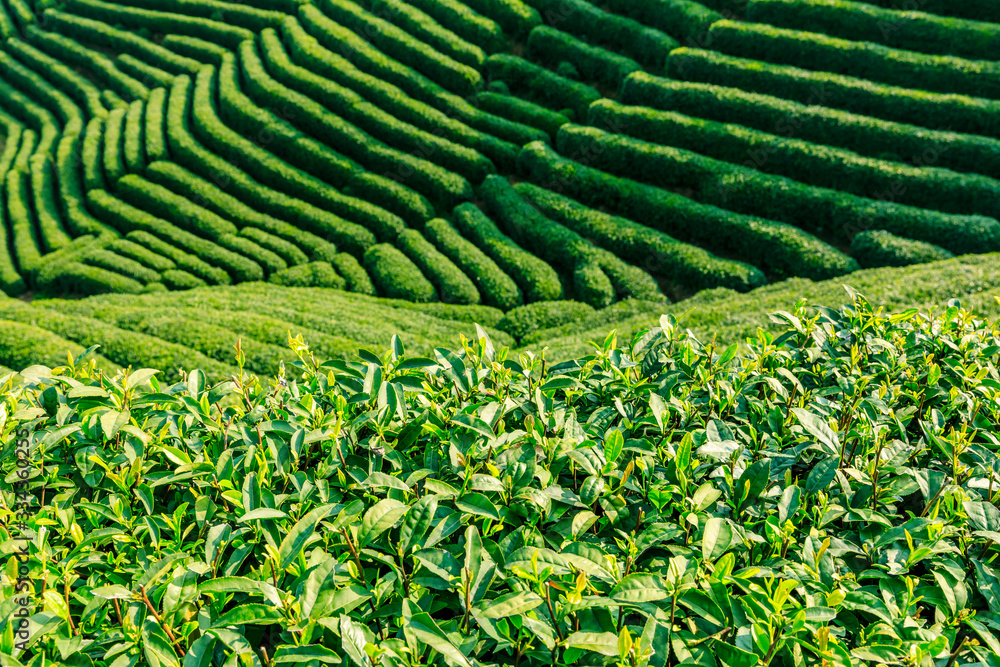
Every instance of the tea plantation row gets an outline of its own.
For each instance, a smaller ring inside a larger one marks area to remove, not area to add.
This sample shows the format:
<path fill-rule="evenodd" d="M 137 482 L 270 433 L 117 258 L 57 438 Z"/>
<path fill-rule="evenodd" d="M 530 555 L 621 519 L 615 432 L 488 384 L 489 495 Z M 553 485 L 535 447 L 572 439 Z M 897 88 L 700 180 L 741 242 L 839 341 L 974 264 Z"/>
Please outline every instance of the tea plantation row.
<path fill-rule="evenodd" d="M 532 0 L 328 0 L 238 3 L 215 0 L 6 0 L 0 8 L 0 288 L 10 296 L 156 292 L 264 281 L 282 285 L 324 287 L 418 302 L 477 305 L 508 310 L 533 302 L 569 299 L 600 309 L 626 299 L 676 301 L 717 286 L 744 292 L 792 277 L 825 279 L 872 266 L 901 265 L 1000 249 L 1000 92 L 994 85 L 1000 24 L 987 7 L 955 13 L 933 4 L 920 13 L 846 1 L 752 0 L 748 2 Z"/>

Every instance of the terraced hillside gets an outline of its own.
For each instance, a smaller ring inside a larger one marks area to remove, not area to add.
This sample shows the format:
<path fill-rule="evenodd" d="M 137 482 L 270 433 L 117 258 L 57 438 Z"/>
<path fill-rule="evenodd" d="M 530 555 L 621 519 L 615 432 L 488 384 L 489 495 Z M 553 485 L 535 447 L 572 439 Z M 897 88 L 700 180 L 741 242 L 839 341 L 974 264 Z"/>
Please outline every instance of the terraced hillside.
<path fill-rule="evenodd" d="M 623 299 L 676 300 L 715 286 L 745 291 L 792 277 L 823 280 L 873 266 L 905 264 L 1000 249 L 1000 22 L 993 3 L 918 2 L 927 14 L 841 0 L 466 0 L 251 0 L 241 3 L 212 0 L 0 0 L 0 189 L 0 287 L 10 296 L 153 292 L 266 280 L 281 285 L 329 287 L 409 301 L 480 304 L 504 310 L 533 302 L 571 299 L 601 309 Z"/>
<path fill-rule="evenodd" d="M 0 299 L 0 388 L 9 368 L 23 369 L 32 365 L 65 366 L 70 358 L 95 360 L 102 369 L 154 367 L 164 369 L 166 379 L 176 379 L 182 370 L 201 369 L 214 381 L 235 372 L 235 343 L 238 338 L 247 370 L 260 374 L 278 374 L 282 364 L 294 364 L 300 356 L 289 345 L 290 341 L 304 356 L 339 372 L 364 373 L 367 365 L 354 366 L 360 349 L 365 360 L 395 335 L 408 354 L 434 357 L 438 348 L 456 344 L 458 333 L 474 340 L 484 330 L 497 346 L 513 349 L 508 358 L 515 362 L 526 351 L 551 363 L 586 357 L 613 329 L 623 345 L 659 326 L 661 315 L 670 314 L 699 338 L 722 349 L 756 335 L 759 329 L 774 332 L 797 320 L 791 315 L 770 316 L 799 304 L 798 319 L 815 317 L 814 307 L 851 302 L 841 278 L 818 282 L 796 278 L 743 294 L 727 289 L 706 290 L 678 304 L 627 299 L 601 311 L 577 302 L 529 304 L 504 313 L 490 307 L 414 303 L 312 288 L 294 288 L 263 284 L 200 288 L 188 291 L 141 295 L 99 295 L 77 300 L 36 300 L 30 305 L 16 299 Z M 899 311 L 914 308 L 928 310 L 956 298 L 979 317 L 1000 315 L 1000 253 L 969 256 L 907 267 L 863 270 L 850 276 L 850 284 L 876 306 Z M 101 347 L 84 357 L 83 353 L 96 344 Z"/>

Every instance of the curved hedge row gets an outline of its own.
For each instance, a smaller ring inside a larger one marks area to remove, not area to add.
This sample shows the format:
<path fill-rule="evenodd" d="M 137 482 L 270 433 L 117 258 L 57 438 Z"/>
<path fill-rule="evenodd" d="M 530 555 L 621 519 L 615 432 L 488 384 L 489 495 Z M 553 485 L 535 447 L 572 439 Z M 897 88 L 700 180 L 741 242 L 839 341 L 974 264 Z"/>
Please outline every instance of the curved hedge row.
<path fill-rule="evenodd" d="M 455 209 L 453 213 L 455 226 L 464 237 L 470 240 L 499 266 L 501 270 L 513 279 L 528 302 L 558 300 L 563 298 L 563 289 L 559 276 L 551 266 L 534 255 L 526 251 L 498 229 L 495 223 L 473 204 L 463 204 Z"/>
<path fill-rule="evenodd" d="M 851 253 L 863 268 L 874 268 L 886 266 L 900 266 L 937 261 L 952 258 L 953 254 L 944 249 L 932 244 L 901 238 L 884 231 L 874 230 L 857 234 L 851 241 Z"/>
<path fill-rule="evenodd" d="M 397 239 L 397 246 L 421 271 L 437 289 L 441 301 L 446 303 L 469 304 L 480 304 L 480 295 L 474 284 L 460 269 L 428 242 L 418 230 L 406 230 Z"/>
<path fill-rule="evenodd" d="M 363 0 L 362 5 L 378 18 L 385 19 L 397 26 L 406 33 L 455 61 L 478 70 L 486 56 L 482 48 L 460 37 L 450 30 L 443 27 L 433 18 L 420 9 L 398 0 Z"/>
<path fill-rule="evenodd" d="M 428 302 L 437 300 L 437 293 L 433 284 L 423 275 L 418 267 L 400 251 L 388 244 L 377 244 L 366 251 L 364 258 L 364 266 L 381 295 L 390 298 L 404 299 L 415 302 Z"/>
<path fill-rule="evenodd" d="M 182 15 L 205 18 L 257 32 L 281 22 L 285 15 L 282 11 L 269 11 L 259 8 L 247 6 L 242 2 L 233 2 L 213 0 L 118 0 L 118 4 Z M 286 8 L 291 9 L 296 5 L 291 5 Z"/>
<path fill-rule="evenodd" d="M 358 132 L 353 138 L 360 145 L 349 144 L 357 154 L 353 157 L 363 162 L 369 156 L 376 169 L 398 172 L 404 179 L 409 173 L 428 169 L 427 162 L 439 165 L 477 183 L 496 170 L 487 158 L 475 150 L 439 137 L 435 134 L 401 121 L 367 101 L 362 95 L 328 80 L 292 63 L 285 52 L 283 44 L 274 31 L 268 30 L 261 35 L 262 51 L 272 73 L 278 82 L 325 107 L 327 114 L 318 105 L 308 104 L 315 117 L 300 122 L 320 132 L 327 130 L 323 119 L 336 123 L 338 116 L 386 143 L 386 147 Z M 439 173 L 439 182 L 426 184 L 434 189 L 427 194 L 436 198 L 468 195 L 460 186 L 457 192 L 451 192 L 453 176 L 435 167 L 429 168 Z M 329 137 L 331 141 L 338 140 L 335 135 Z"/>
<path fill-rule="evenodd" d="M 592 128 L 566 126 L 560 131 L 558 145 L 561 152 L 570 154 L 600 151 L 601 164 L 622 175 L 636 178 L 659 186 L 693 188 L 695 199 L 749 215 L 761 216 L 807 228 L 837 241 L 848 240 L 857 232 L 869 229 L 882 229 L 910 238 L 939 244 L 959 252 L 976 252 L 989 248 L 1000 248 L 1000 222 L 990 217 L 943 213 L 895 203 L 888 197 L 873 199 L 803 184 L 797 181 L 706 157 L 686 150 L 655 144 L 621 135 L 611 135 Z"/>
<path fill-rule="evenodd" d="M 932 210 L 955 213 L 1000 216 L 1000 181 L 976 174 L 963 174 L 934 166 L 920 167 L 862 156 L 849 150 L 817 144 L 794 137 L 784 137 L 735 124 L 720 123 L 674 112 L 623 106 L 609 100 L 600 100 L 590 108 L 590 124 L 602 127 L 621 127 L 624 134 L 647 141 L 698 152 L 709 157 L 818 186 L 864 197 L 885 199 Z"/>
<path fill-rule="evenodd" d="M 62 216 L 59 205 L 57 191 L 54 181 L 55 176 L 51 158 L 43 154 L 33 156 L 30 160 L 30 183 L 33 207 L 42 241 L 42 246 L 46 253 L 52 252 L 69 244 L 71 240 L 63 227 Z"/>
<path fill-rule="evenodd" d="M 425 227 L 424 234 L 437 248 L 439 252 L 461 269 L 477 288 L 478 293 L 486 305 L 506 310 L 523 304 L 523 295 L 516 283 L 496 265 L 497 264 L 471 242 L 463 238 L 446 220 L 438 218 L 428 222 Z"/>
<path fill-rule="evenodd" d="M 402 221 L 378 215 L 377 211 L 383 210 L 418 224 L 432 214 L 432 207 L 425 197 L 414 190 L 391 179 L 364 170 L 361 166 L 330 147 L 330 140 L 324 143 L 309 136 L 269 109 L 271 97 L 257 95 L 269 107 L 261 107 L 240 89 L 239 75 L 234 56 L 226 53 L 219 71 L 219 87 L 222 115 L 241 138 L 240 150 L 261 165 L 283 165 L 277 173 L 282 174 L 294 194 L 317 205 L 329 207 L 346 216 L 365 220 L 380 237 L 392 238 L 401 229 Z M 302 113 L 301 109 L 294 108 L 287 115 L 298 118 Z M 233 131 L 224 125 L 220 125 L 227 132 Z M 282 100 L 283 109 L 289 102 Z"/>
<path fill-rule="evenodd" d="M 516 38 L 523 38 L 535 27 L 543 22 L 539 12 L 521 0 L 463 0 L 465 4 L 480 14 L 494 21 L 504 30 Z"/>
<path fill-rule="evenodd" d="M 176 270 L 177 265 L 173 260 L 152 251 L 127 238 L 120 238 L 112 241 L 107 248 L 119 255 L 132 259 L 149 268 L 159 273 L 171 270 Z"/>
<path fill-rule="evenodd" d="M 201 287 L 207 286 L 206 282 L 200 278 L 190 273 L 180 270 L 172 269 L 164 271 L 161 275 L 161 279 L 164 285 L 170 290 L 176 291 L 194 289 Z"/>
<path fill-rule="evenodd" d="M 112 93 L 116 94 L 127 101 L 146 99 L 150 89 L 141 82 L 118 69 L 112 60 L 96 50 L 84 47 L 72 38 L 59 34 L 48 32 L 36 32 L 33 41 L 35 46 L 52 56 L 62 61 L 76 66 L 88 72 Z"/>
<path fill-rule="evenodd" d="M 696 246 L 681 242 L 662 232 L 624 218 L 597 211 L 569 198 L 529 183 L 518 183 L 515 187 L 518 193 L 536 207 L 546 216 L 654 275 L 661 276 L 675 285 L 680 293 L 691 293 L 706 289 L 722 287 L 744 292 L 766 284 L 764 274 L 757 268 L 744 263 L 719 258 Z"/>
<path fill-rule="evenodd" d="M 472 197 L 472 186 L 460 174 L 478 181 L 495 170 L 486 158 L 470 149 L 445 142 L 400 123 L 388 115 L 365 103 L 358 95 L 329 86 L 310 88 L 326 93 L 324 101 L 333 93 L 336 106 L 321 104 L 309 95 L 298 92 L 271 78 L 264 68 L 253 43 L 247 42 L 240 47 L 241 61 L 250 94 L 259 102 L 269 100 L 294 114 L 293 123 L 341 150 L 371 169 L 396 176 L 401 182 L 411 182 L 414 188 L 433 199 L 451 204 Z M 345 112 L 353 117 L 365 115 L 368 131 L 373 126 L 384 128 L 392 140 L 407 137 L 398 149 L 377 140 L 342 117 Z M 263 44 L 274 70 L 281 69 L 280 64 L 291 65 L 283 55 L 283 46 L 274 33 L 264 36 Z M 428 152 L 427 158 L 404 152 L 422 148 Z M 446 168 L 438 165 L 433 157 L 449 163 Z M 299 72 L 286 69 L 284 74 L 294 76 Z M 355 104 L 362 105 L 356 109 L 350 108 Z"/>
<path fill-rule="evenodd" d="M 93 190 L 87 193 L 88 208 L 108 225 L 125 234 L 135 231 L 146 231 L 171 244 L 175 244 L 181 249 L 228 273 L 234 282 L 263 280 L 264 274 L 262 268 L 255 262 L 222 247 L 211 241 L 198 237 L 146 212 L 128 204 L 100 190 Z"/>
<path fill-rule="evenodd" d="M 220 237 L 217 241 L 220 246 L 249 259 L 263 268 L 266 275 L 270 275 L 288 268 L 288 264 L 277 254 L 259 245 L 243 235 L 229 234 Z"/>
<path fill-rule="evenodd" d="M 100 248 L 93 248 L 80 255 L 77 260 L 88 265 L 104 269 L 124 276 L 144 285 L 161 281 L 158 272 L 144 266 L 135 260 L 118 254 L 112 251 Z"/>
<path fill-rule="evenodd" d="M 18 271 L 11 241 L 8 235 L 8 230 L 10 223 L 6 206 L 0 203 L 0 290 L 9 296 L 14 297 L 19 295 L 27 289 L 25 281 Z M 0 187 L 6 184 L 7 169 L 3 159 L 0 159 Z M 7 160 L 12 159 L 12 152 L 11 147 L 13 143 L 12 135 L 8 134 L 4 153 L 4 157 L 11 155 Z"/>
<path fill-rule="evenodd" d="M 945 16 L 954 16 L 972 20 L 985 21 L 1000 23 L 1000 6 L 992 0 L 967 0 L 957 3 L 952 0 L 870 0 L 872 4 L 894 9 L 901 8 L 910 10 L 918 8 L 922 11 Z"/>
<path fill-rule="evenodd" d="M 155 88 L 151 92 L 145 106 L 144 124 L 142 128 L 142 133 L 144 141 L 143 149 L 149 162 L 169 159 L 166 135 L 166 114 L 167 88 Z"/>
<path fill-rule="evenodd" d="M 119 24 L 131 29 L 146 30 L 161 34 L 174 33 L 193 36 L 226 46 L 231 49 L 236 48 L 240 42 L 253 37 L 253 33 L 249 30 L 218 21 L 175 13 L 143 9 L 94 0 L 65 0 L 65 5 L 71 12 L 112 25 Z"/>
<path fill-rule="evenodd" d="M 486 60 L 484 68 L 491 80 L 502 80 L 512 89 L 527 96 L 556 111 L 571 109 L 577 119 L 584 119 L 590 104 L 602 98 L 601 94 L 591 86 L 567 78 L 517 56 L 509 54 L 495 54 Z"/>
<path fill-rule="evenodd" d="M 822 279 L 850 273 L 858 268 L 856 262 L 822 241 L 790 225 L 731 212 L 709 205 L 698 203 L 668 191 L 609 174 L 562 157 L 549 147 L 537 142 L 522 149 L 520 161 L 523 172 L 544 188 L 565 194 L 592 206 L 605 207 L 685 242 L 694 242 L 711 251 L 738 258 L 762 269 L 775 278 L 798 276 Z M 589 143 L 612 137 L 596 129 L 574 128 L 584 134 L 583 139 Z M 570 125 L 559 131 L 562 138 Z"/>
<path fill-rule="evenodd" d="M 123 201 L 166 221 L 183 230 L 211 240 L 218 240 L 223 236 L 237 233 L 237 227 L 232 223 L 162 186 L 150 182 L 140 176 L 132 174 L 127 176 L 119 181 L 114 194 Z"/>
<path fill-rule="evenodd" d="M 288 267 L 309 263 L 309 257 L 298 246 L 286 240 L 268 233 L 260 228 L 247 226 L 240 229 L 239 235 L 248 239 L 279 257 Z"/>
<path fill-rule="evenodd" d="M 19 273 L 31 284 L 34 271 L 39 267 L 42 257 L 37 230 L 37 224 L 31 201 L 30 186 L 30 173 L 19 168 L 9 170 L 5 177 L 5 186 L 7 218 L 11 231 L 11 247 L 15 256 Z"/>
<path fill-rule="evenodd" d="M 423 75 L 387 56 L 350 30 L 330 19 L 311 4 L 306 4 L 299 10 L 299 18 L 307 30 L 326 48 L 342 56 L 364 72 L 399 87 L 409 95 L 478 130 L 518 144 L 523 144 L 525 135 L 534 135 L 539 138 L 535 130 L 481 112 L 456 94 L 452 93 Z M 291 20 L 287 20 L 283 27 L 287 30 Z"/>
<path fill-rule="evenodd" d="M 655 299 L 660 293 L 655 283 L 648 274 L 625 264 L 612 255 L 601 250 L 579 234 L 545 217 L 534 207 L 523 200 L 513 186 L 504 177 L 489 177 L 481 187 L 481 195 L 488 209 L 501 224 L 504 231 L 522 246 L 532 248 L 534 254 L 573 278 L 574 295 L 579 300 L 597 308 L 606 307 L 619 298 Z"/>
<path fill-rule="evenodd" d="M 297 265 L 276 273 L 270 276 L 269 282 L 288 287 L 318 287 L 334 289 L 344 289 L 347 285 L 346 281 L 336 272 L 331 264 L 327 262 L 314 262 Z"/>
<path fill-rule="evenodd" d="M 117 181 L 128 173 L 125 162 L 124 153 L 124 127 L 127 108 L 116 108 L 109 113 L 103 129 L 103 161 L 104 173 L 111 189 L 115 190 Z"/>
<path fill-rule="evenodd" d="M 391 238 L 406 226 L 400 218 L 372 204 L 344 195 L 325 183 L 284 162 L 225 125 L 216 114 L 211 102 L 214 76 L 214 68 L 206 65 L 196 79 L 192 107 L 194 123 L 193 130 L 205 144 L 219 154 L 238 156 L 242 170 L 258 180 L 276 184 L 289 194 L 330 212 L 358 222 L 386 238 Z M 225 85 L 220 92 L 235 93 L 231 86 Z"/>
<path fill-rule="evenodd" d="M 209 285 L 227 285 L 232 283 L 232 279 L 226 271 L 211 265 L 194 255 L 143 230 L 129 232 L 126 236 L 127 239 L 156 254 L 164 256 L 174 262 L 178 268 L 195 276 Z"/>
<path fill-rule="evenodd" d="M 90 117 L 104 117 L 107 113 L 101 101 L 99 88 L 88 79 L 58 59 L 53 57 L 37 48 L 16 38 L 7 39 L 6 47 L 22 64 L 43 70 L 56 87 L 68 95 Z M 33 40 L 37 34 L 46 34 L 36 26 L 31 26 L 26 34 L 27 39 Z"/>
<path fill-rule="evenodd" d="M 91 216 L 86 209 L 84 199 L 84 189 L 81 148 L 85 140 L 80 134 L 64 134 L 58 145 L 56 163 L 59 195 L 67 229 L 75 236 L 93 234 L 98 235 L 112 231 Z"/>
<path fill-rule="evenodd" d="M 500 26 L 493 20 L 481 15 L 459 0 L 408 0 L 408 4 L 421 10 L 436 21 L 443 27 L 470 43 L 479 46 L 488 54 L 503 50 L 508 46 Z"/>
<path fill-rule="evenodd" d="M 339 253 L 330 263 L 345 280 L 349 291 L 372 296 L 376 295 L 376 290 L 367 272 L 358 260 L 353 256 L 346 253 Z"/>
<path fill-rule="evenodd" d="M 433 136 L 476 150 L 502 168 L 509 169 L 515 164 L 520 144 L 538 137 L 527 137 L 532 132 L 531 128 L 508 122 L 481 112 L 470 106 L 472 113 L 486 119 L 494 118 L 511 131 L 498 133 L 501 138 L 473 128 L 460 120 L 450 107 L 446 113 L 418 99 L 411 97 L 398 86 L 363 71 L 346 58 L 331 51 L 304 30 L 297 20 L 291 17 L 282 24 L 282 35 L 294 66 L 304 70 L 299 78 L 283 80 L 286 85 L 308 94 L 300 81 L 313 78 L 305 75 L 305 71 L 322 80 L 324 91 L 329 86 L 339 86 L 354 93 L 367 102 L 351 107 L 359 116 L 347 118 L 374 133 L 371 127 L 363 124 L 362 119 L 370 116 L 364 113 L 371 107 L 395 118 L 398 122 L 418 128 Z M 274 75 L 280 80 L 282 63 L 275 62 L 275 56 L 284 55 L 268 46 L 264 52 L 269 64 L 274 64 Z M 335 98 L 331 98 L 324 92 L 323 97 L 316 97 L 331 109 L 348 113 Z M 469 106 L 460 98 L 456 98 L 462 106 Z M 380 126 L 384 131 L 389 129 L 387 118 L 385 126 Z M 263 33 L 266 45 L 269 33 Z"/>
<path fill-rule="evenodd" d="M 173 158 L 194 172 L 263 213 L 283 219 L 336 244 L 345 251 L 360 257 L 366 248 L 376 243 L 374 234 L 360 225 L 348 222 L 326 211 L 261 184 L 222 158 L 201 146 L 188 131 L 186 119 L 189 103 L 188 93 L 193 83 L 187 76 L 177 78 L 168 98 L 168 116 L 167 120 L 168 142 Z"/>
<path fill-rule="evenodd" d="M 516 122 L 535 127 L 547 133 L 550 137 L 554 137 L 559 128 L 570 121 L 566 116 L 526 100 L 510 95 L 492 92 L 482 92 L 476 96 L 475 103 L 481 108 L 493 114 L 507 118 Z"/>
<path fill-rule="evenodd" d="M 719 122 L 735 123 L 784 136 L 844 148 L 867 156 L 919 164 L 923 163 L 963 172 L 978 173 L 1000 179 L 1000 139 L 932 129 L 855 114 L 829 107 L 807 104 L 727 87 L 661 78 L 639 71 L 626 78 L 618 98 L 622 104 L 644 106 L 669 111 L 676 111 Z"/>
<path fill-rule="evenodd" d="M 609 9 L 663 32 L 682 42 L 697 42 L 706 34 L 711 24 L 723 18 L 721 14 L 694 0 L 604 0 Z"/>
<path fill-rule="evenodd" d="M 927 13 L 880 8 L 871 4 L 846 0 L 811 0 L 807 3 L 790 0 L 754 0 L 748 4 L 747 19 L 754 22 L 771 24 L 779 27 L 810 31 L 847 39 L 879 43 L 894 48 L 936 54 L 951 55 L 974 60 L 996 60 L 1000 51 L 1000 25 L 988 23 L 986 19 L 976 21 L 942 17 Z"/>
<path fill-rule="evenodd" d="M 142 101 L 137 100 L 131 104 L 126 114 L 123 129 L 123 158 L 128 173 L 139 173 L 145 168 L 146 160 L 144 145 L 144 118 L 145 106 Z"/>
<path fill-rule="evenodd" d="M 146 177 L 151 181 L 163 186 L 241 227 L 241 234 L 251 229 L 256 229 L 292 244 L 303 251 L 313 260 L 330 261 L 338 254 L 334 244 L 308 231 L 302 230 L 285 221 L 260 213 L 219 187 L 195 175 L 178 165 L 166 162 L 154 162 L 147 168 Z"/>
<path fill-rule="evenodd" d="M 142 61 L 172 74 L 197 74 L 199 64 L 195 60 L 185 57 L 134 33 L 115 28 L 104 22 L 51 9 L 47 9 L 44 14 L 45 23 L 64 35 L 81 41 L 85 43 L 113 49 L 119 52 L 125 52 L 140 57 Z M 28 32 L 28 38 L 42 40 L 51 37 L 51 33 L 33 30 Z"/>
<path fill-rule="evenodd" d="M 573 35 L 548 26 L 539 26 L 532 30 L 527 41 L 527 55 L 532 61 L 554 67 L 564 62 L 571 63 L 584 80 L 597 82 L 617 89 L 624 77 L 631 73 L 642 69 L 638 63 L 629 58 L 603 48 L 590 45 Z"/>
<path fill-rule="evenodd" d="M 538 302 L 519 307 L 507 312 L 502 320 L 498 323 L 497 327 L 513 336 L 518 341 L 536 331 L 586 319 L 596 313 L 592 306 L 575 301 L 565 300 L 550 302 Z"/>
<path fill-rule="evenodd" d="M 711 25 L 710 34 L 713 48 L 729 55 L 860 77 L 896 86 L 942 93 L 952 93 L 996 99 L 1000 97 L 1000 62 L 964 59 L 951 56 L 928 55 L 884 46 L 880 44 L 845 40 L 814 33 L 772 27 L 768 25 L 743 23 L 723 20 Z"/>
<path fill-rule="evenodd" d="M 559 29 L 581 37 L 594 44 L 608 48 L 629 57 L 650 68 L 663 69 L 668 53 L 680 45 L 676 40 L 660 31 L 643 25 L 635 20 L 604 11 L 586 0 L 527 0 L 527 2 L 539 10 L 546 23 Z"/>
<path fill-rule="evenodd" d="M 684 48 L 673 51 L 669 57 L 667 75 L 672 78 L 729 86 L 792 100 L 809 105 L 821 104 L 859 114 L 932 128 L 950 128 L 951 131 L 1000 137 L 1000 101 L 954 94 L 933 93 L 876 83 L 852 77 L 738 58 L 714 52 Z"/>
<path fill-rule="evenodd" d="M 477 69 L 461 63 L 427 45 L 400 28 L 366 11 L 350 0 L 316 0 L 319 7 L 330 18 L 358 34 L 362 34 L 378 49 L 390 57 L 410 63 L 412 67 L 447 89 L 464 96 L 472 94 L 482 81 Z"/>

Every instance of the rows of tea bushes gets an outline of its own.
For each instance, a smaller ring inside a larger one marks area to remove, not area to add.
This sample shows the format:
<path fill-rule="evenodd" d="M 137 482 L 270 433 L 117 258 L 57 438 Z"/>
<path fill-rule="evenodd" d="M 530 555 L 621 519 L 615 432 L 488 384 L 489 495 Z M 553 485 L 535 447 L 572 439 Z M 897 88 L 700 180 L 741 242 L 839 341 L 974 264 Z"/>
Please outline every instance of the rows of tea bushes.
<path fill-rule="evenodd" d="M 1000 120 L 996 17 L 983 7 L 950 12 L 934 3 L 908 8 L 839 0 L 604 0 L 242 0 L 68 0 L 64 2 L 3 0 L 0 5 L 0 289 L 9 296 L 161 293 L 252 282 L 333 289 L 418 303 L 514 309 L 563 299 L 601 310 L 627 301 L 680 301 L 709 288 L 749 291 L 790 277 L 822 280 L 876 265 L 899 265 L 1000 248 Z"/>

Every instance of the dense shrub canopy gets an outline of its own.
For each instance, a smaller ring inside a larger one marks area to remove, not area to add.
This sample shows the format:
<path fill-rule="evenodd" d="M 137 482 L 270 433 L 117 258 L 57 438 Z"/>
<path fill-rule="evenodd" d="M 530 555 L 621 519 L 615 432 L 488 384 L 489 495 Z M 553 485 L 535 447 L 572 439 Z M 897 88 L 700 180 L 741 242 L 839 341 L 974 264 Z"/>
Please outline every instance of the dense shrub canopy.
<path fill-rule="evenodd" d="M 32 533 L 19 572 L 34 592 L 26 606 L 31 639 L 6 664 L 170 665 L 264 664 L 451 665 L 879 664 L 995 664 L 1000 597 L 994 565 L 1000 521 L 997 511 L 998 322 L 979 320 L 956 303 L 932 313 L 881 313 L 859 296 L 840 310 L 796 306 L 772 316 L 785 330 L 724 349 L 694 338 L 671 317 L 630 341 L 610 335 L 588 357 L 552 366 L 532 354 L 514 358 L 485 335 L 428 358 L 408 356 L 397 338 L 380 354 L 364 353 L 359 361 L 317 363 L 301 338 L 291 342 L 296 358 L 270 380 L 238 373 L 215 385 L 194 369 L 172 386 L 145 368 L 101 376 L 79 355 L 61 368 L 34 367 L 6 380 L 2 418 L 6 506 L 21 500 L 23 525 L 7 524 L 14 543 Z M 13 598 L 6 603 L 4 653 L 12 647 Z"/>

